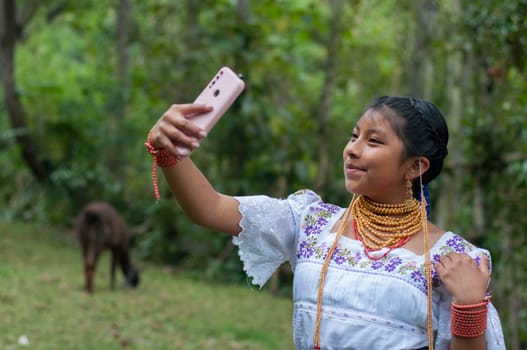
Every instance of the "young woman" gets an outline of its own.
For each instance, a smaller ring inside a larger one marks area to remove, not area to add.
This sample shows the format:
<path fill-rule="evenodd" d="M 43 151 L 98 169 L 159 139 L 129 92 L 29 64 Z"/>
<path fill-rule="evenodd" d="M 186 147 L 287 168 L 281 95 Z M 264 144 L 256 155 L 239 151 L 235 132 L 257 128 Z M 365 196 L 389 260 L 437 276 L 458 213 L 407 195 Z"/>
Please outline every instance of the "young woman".
<path fill-rule="evenodd" d="M 448 130 L 442 114 L 432 103 L 408 97 L 382 97 L 375 100 L 359 119 L 343 152 L 343 170 L 346 190 L 353 195 L 348 209 L 324 202 L 319 195 L 309 190 L 298 191 L 284 200 L 262 196 L 234 197 L 217 192 L 189 158 L 180 157 L 175 145 L 196 149 L 205 134 L 185 116 L 209 111 L 211 107 L 188 104 L 171 106 L 150 131 L 146 146 L 163 172 L 174 195 L 188 216 L 197 224 L 233 235 L 246 271 L 255 284 L 262 286 L 282 262 L 289 261 L 294 271 L 293 312 L 294 343 L 297 349 L 433 349 L 448 350 L 505 349 L 499 316 L 489 300 L 490 254 L 451 232 L 446 232 L 427 220 L 423 187 L 440 173 L 447 152 Z"/>

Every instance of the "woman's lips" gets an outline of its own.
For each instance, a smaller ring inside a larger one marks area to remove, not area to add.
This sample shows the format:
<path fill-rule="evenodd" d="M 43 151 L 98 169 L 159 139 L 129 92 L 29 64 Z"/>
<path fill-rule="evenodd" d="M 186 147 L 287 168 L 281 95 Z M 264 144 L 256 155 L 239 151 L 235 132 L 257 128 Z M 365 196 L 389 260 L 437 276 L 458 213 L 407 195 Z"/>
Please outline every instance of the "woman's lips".
<path fill-rule="evenodd" d="M 348 175 L 352 175 L 356 174 L 360 172 L 364 172 L 365 171 L 364 169 L 354 165 L 350 164 L 346 164 L 345 169 L 345 174 Z"/>

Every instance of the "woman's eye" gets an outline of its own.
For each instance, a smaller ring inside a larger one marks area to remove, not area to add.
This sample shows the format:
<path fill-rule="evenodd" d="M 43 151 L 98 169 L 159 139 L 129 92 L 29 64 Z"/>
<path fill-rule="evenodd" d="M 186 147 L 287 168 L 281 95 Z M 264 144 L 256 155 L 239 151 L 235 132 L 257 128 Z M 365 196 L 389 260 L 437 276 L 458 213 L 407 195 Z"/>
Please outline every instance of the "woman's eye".
<path fill-rule="evenodd" d="M 356 133 L 352 133 L 350 140 L 354 141 L 355 140 L 359 137 L 358 136 Z"/>
<path fill-rule="evenodd" d="M 370 138 L 369 141 L 370 143 L 381 144 L 383 143 L 378 139 L 376 138 Z"/>

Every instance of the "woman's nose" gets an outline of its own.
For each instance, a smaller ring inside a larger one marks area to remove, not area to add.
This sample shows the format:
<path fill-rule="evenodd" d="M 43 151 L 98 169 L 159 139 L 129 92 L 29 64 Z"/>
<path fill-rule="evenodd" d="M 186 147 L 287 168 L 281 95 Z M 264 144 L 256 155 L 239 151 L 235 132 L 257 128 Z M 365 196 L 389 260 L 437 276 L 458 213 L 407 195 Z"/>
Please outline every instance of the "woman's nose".
<path fill-rule="evenodd" d="M 347 144 L 344 149 L 344 154 L 345 158 L 356 158 L 359 156 L 360 152 L 360 147 L 359 142 L 350 140 Z"/>

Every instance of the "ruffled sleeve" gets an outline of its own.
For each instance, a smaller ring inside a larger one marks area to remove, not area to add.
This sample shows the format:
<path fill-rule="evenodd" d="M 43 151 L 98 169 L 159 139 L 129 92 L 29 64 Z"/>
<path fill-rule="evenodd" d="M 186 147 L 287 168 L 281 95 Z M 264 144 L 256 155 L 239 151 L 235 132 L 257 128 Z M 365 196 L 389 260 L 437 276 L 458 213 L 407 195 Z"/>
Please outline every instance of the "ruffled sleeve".
<path fill-rule="evenodd" d="M 320 201 L 320 197 L 311 191 L 303 190 L 290 195 L 287 199 L 279 199 L 266 196 L 253 196 L 235 197 L 239 202 L 239 210 L 242 217 L 240 223 L 241 233 L 233 239 L 233 244 L 239 247 L 238 253 L 243 264 L 244 271 L 252 278 L 252 283 L 262 287 L 281 264 L 287 261 L 291 263 L 293 270 L 295 264 L 297 239 L 301 217 L 306 208 L 313 202 Z"/>
<path fill-rule="evenodd" d="M 443 349 L 447 350 L 451 341 L 450 318 L 451 317 L 450 306 L 452 301 L 451 297 L 443 286 L 440 286 L 441 296 L 438 311 L 439 317 L 438 328 L 438 332 L 436 340 L 436 349 L 440 350 Z M 486 334 L 487 350 L 505 350 L 505 343 L 500 319 L 497 311 L 493 305 L 489 303 L 487 319 L 487 329 Z M 492 266 L 490 254 L 487 250 L 473 247 L 474 249 L 466 252 L 479 264 L 482 257 L 484 255 L 488 258 L 489 266 Z"/>

